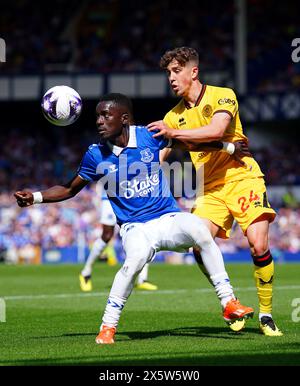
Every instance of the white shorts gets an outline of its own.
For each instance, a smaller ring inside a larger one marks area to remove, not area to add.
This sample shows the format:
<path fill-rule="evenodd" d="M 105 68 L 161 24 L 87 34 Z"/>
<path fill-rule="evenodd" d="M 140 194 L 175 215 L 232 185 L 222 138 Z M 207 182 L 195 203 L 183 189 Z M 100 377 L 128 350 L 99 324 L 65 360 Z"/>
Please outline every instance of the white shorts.
<path fill-rule="evenodd" d="M 116 217 L 114 213 L 111 205 L 108 199 L 103 199 L 101 202 L 100 222 L 100 223 L 104 225 L 115 226 L 116 224 Z"/>
<path fill-rule="evenodd" d="M 172 212 L 164 215 L 156 219 L 143 223 L 127 223 L 122 225 L 120 232 L 124 249 L 127 257 L 139 257 L 148 255 L 147 260 L 151 261 L 155 253 L 161 250 L 167 250 L 179 252 L 186 252 L 189 248 L 203 243 L 212 237 L 202 220 L 193 214 L 185 212 Z"/>

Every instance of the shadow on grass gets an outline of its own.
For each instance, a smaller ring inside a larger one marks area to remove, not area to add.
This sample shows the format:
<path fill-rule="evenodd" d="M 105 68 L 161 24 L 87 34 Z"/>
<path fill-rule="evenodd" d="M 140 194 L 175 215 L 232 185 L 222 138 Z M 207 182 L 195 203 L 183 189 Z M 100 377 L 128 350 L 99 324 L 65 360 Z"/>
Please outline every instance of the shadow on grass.
<path fill-rule="evenodd" d="M 226 343 L 221 341 L 221 345 L 217 351 L 206 352 L 197 344 L 188 352 L 180 349 L 180 345 L 184 344 L 181 339 L 178 344 L 178 349 L 167 355 L 159 350 L 151 355 L 133 351 L 132 343 L 137 344 L 142 340 L 149 340 L 157 338 L 177 337 L 218 339 L 236 342 L 240 340 L 245 341 L 242 344 L 244 348 L 247 341 L 252 340 L 260 335 L 257 328 L 249 328 L 238 334 L 231 331 L 226 327 L 211 327 L 196 326 L 152 331 L 118 331 L 115 345 L 98 346 L 94 344 L 89 354 L 82 351 L 81 355 L 75 351 L 73 356 L 66 353 L 59 358 L 29 358 L 0 361 L 1 365 L 46 366 L 131 366 L 251 366 L 300 366 L 300 354 L 298 342 L 293 344 L 276 339 L 276 352 L 267 352 L 267 347 L 263 347 L 262 350 L 247 351 L 240 351 L 238 346 L 236 353 L 233 347 L 227 347 Z M 97 332 L 88 332 L 84 333 L 68 333 L 56 336 L 42 337 L 36 337 L 33 339 L 47 339 L 89 337 L 95 338 Z M 162 345 L 159 340 L 153 345 Z M 94 351 L 99 349 L 99 354 Z M 261 339 L 269 339 L 262 336 Z M 168 339 L 164 339 L 165 345 Z"/>
<path fill-rule="evenodd" d="M 210 327 L 207 326 L 203 327 L 181 327 L 172 329 L 149 331 L 118 331 L 117 334 L 118 340 L 119 342 L 131 340 L 141 340 L 152 339 L 160 337 L 174 336 L 191 337 L 200 338 L 198 337 L 206 338 L 229 339 L 239 339 L 243 336 L 243 339 L 250 339 L 247 334 L 258 334 L 258 328 L 248 328 L 244 331 L 248 333 L 246 334 L 242 331 L 238 333 L 232 331 L 227 327 Z M 78 333 L 67 333 L 60 335 L 56 335 L 41 337 L 33 337 L 30 339 L 51 339 L 64 337 L 97 336 L 97 331 L 94 332 Z"/>
<path fill-rule="evenodd" d="M 230 331 L 228 327 L 210 327 L 207 326 L 203 327 L 181 327 L 167 330 L 145 331 L 140 331 L 118 332 L 118 336 L 128 336 L 132 340 L 151 339 L 159 337 L 168 336 L 174 336 L 191 337 L 200 338 L 198 337 L 206 338 L 229 339 L 234 339 L 242 337 L 249 339 L 243 332 L 237 333 Z M 247 328 L 247 333 L 257 333 L 257 328 Z"/>

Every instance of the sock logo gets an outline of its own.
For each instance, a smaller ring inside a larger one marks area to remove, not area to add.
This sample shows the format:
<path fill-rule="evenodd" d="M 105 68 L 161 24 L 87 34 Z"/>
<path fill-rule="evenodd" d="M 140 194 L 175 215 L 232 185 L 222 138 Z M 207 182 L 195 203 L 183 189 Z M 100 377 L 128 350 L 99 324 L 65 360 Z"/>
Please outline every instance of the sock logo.
<path fill-rule="evenodd" d="M 263 279 L 259 278 L 259 281 L 261 285 L 270 284 L 272 284 L 273 280 L 273 275 L 272 275 L 269 281 L 264 281 Z"/>
<path fill-rule="evenodd" d="M 117 308 L 121 310 L 124 308 L 124 305 L 116 303 L 116 302 L 109 299 L 108 298 L 107 304 L 113 307 L 113 308 Z"/>

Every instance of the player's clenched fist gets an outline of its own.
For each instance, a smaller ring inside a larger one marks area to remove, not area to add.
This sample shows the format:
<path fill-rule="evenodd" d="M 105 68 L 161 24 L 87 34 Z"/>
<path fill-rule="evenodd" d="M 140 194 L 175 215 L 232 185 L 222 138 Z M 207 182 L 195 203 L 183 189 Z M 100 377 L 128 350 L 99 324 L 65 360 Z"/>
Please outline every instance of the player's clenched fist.
<path fill-rule="evenodd" d="M 17 203 L 20 207 L 24 207 L 29 206 L 33 204 L 34 198 L 32 193 L 28 191 L 19 191 L 14 193 L 14 195 L 15 199 L 16 197 Z"/>

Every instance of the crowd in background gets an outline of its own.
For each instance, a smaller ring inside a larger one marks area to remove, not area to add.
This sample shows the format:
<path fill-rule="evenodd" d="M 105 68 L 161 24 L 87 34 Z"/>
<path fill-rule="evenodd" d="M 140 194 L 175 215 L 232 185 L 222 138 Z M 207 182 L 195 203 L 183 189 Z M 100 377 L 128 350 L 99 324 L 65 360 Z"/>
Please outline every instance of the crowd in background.
<path fill-rule="evenodd" d="M 234 35 L 235 17 L 237 11 L 234 0 L 223 2 L 202 1 L 200 6 L 198 1 L 194 0 L 179 1 L 175 0 L 141 2 L 136 0 L 92 0 L 83 2 L 75 1 L 53 0 L 49 3 L 33 3 L 28 0 L 17 0 L 2 6 L 0 15 L 1 35 L 5 40 L 7 47 L 7 63 L 0 63 L 1 73 L 16 74 L 70 71 L 96 73 L 135 71 L 159 71 L 158 65 L 160 56 L 168 49 L 177 46 L 188 45 L 197 49 L 200 56 L 200 70 L 205 72 L 214 71 L 228 71 L 233 80 L 236 48 Z M 247 0 L 247 45 L 246 54 L 249 91 L 283 91 L 287 89 L 298 89 L 300 82 L 300 69 L 291 59 L 291 41 L 299 35 L 298 4 L 296 0 L 289 1 L 288 8 L 285 3 L 271 1 Z"/>
<path fill-rule="evenodd" d="M 23 132 L 22 130 L 12 130 L 7 133 L 0 133 L 0 143 L 7 144 L 0 148 L 0 190 L 13 191 L 17 189 L 29 188 L 33 183 L 43 189 L 60 181 L 64 182 L 72 178 L 88 145 L 98 140 L 88 131 L 69 131 L 53 126 L 51 130 L 37 132 L 36 134 Z M 300 160 L 299 145 L 296 143 L 288 145 L 274 146 L 268 142 L 265 147 L 257 149 L 250 149 L 265 175 L 266 185 L 282 185 L 295 186 L 300 185 Z M 190 160 L 188 153 L 184 153 L 184 159 L 181 151 L 174 151 L 169 160 L 170 162 L 179 161 L 184 162 Z M 274 202 L 279 207 L 283 202 Z"/>
<path fill-rule="evenodd" d="M 53 0 L 49 2 L 32 3 L 28 0 L 17 0 L 13 2 L 5 1 L 0 13 L 0 38 L 5 39 L 7 63 L 0 63 L 1 74 L 15 75 L 67 72 L 91 73 L 160 71 L 158 65 L 160 57 L 166 50 L 177 46 L 188 45 L 197 49 L 200 57 L 200 79 L 203 72 L 227 71 L 233 79 L 235 67 L 235 1 L 218 2 L 189 0 L 184 1 L 174 0 L 141 2 L 137 0 L 92 0 L 82 2 L 78 0 Z M 47 248 L 77 245 L 79 237 L 88 247 L 100 233 L 99 216 L 101 208 L 95 185 L 85 188 L 77 197 L 62 203 L 36 206 L 26 209 L 19 209 L 13 197 L 13 192 L 24 188 L 41 190 L 58 183 L 68 181 L 75 173 L 85 149 L 91 142 L 90 132 L 68 131 L 67 135 L 59 128 L 53 126 L 51 131 L 36 132 L 15 130 L 0 133 L 0 143 L 6 145 L 0 147 L 0 261 L 8 252 L 10 261 L 33 256 L 35 248 Z M 299 89 L 300 81 L 300 67 L 291 60 L 291 41 L 300 34 L 298 19 L 298 1 L 290 0 L 287 8 L 285 3 L 271 1 L 247 0 L 247 34 L 246 55 L 249 92 L 281 91 Z M 268 142 L 265 147 L 251 150 L 264 172 L 267 186 L 282 186 L 300 186 L 300 164 L 299 145 L 290 145 L 271 146 Z M 271 203 L 279 212 L 270 232 L 271 249 L 300 252 L 300 210 L 298 200 L 289 189 L 284 195 Z M 234 252 L 248 248 L 247 241 L 236 225 L 229 241 L 217 240 L 223 252 Z M 188 157 L 174 154 L 172 161 L 189 161 Z"/>
<path fill-rule="evenodd" d="M 39 246 L 43 248 L 64 247 L 78 244 L 79 237 L 89 247 L 102 231 L 99 222 L 101 206 L 100 197 L 96 184 L 92 184 L 79 193 L 75 198 L 57 204 L 39 205 L 24 209 L 18 207 L 13 196 L 14 191 L 24 189 L 41 190 L 53 185 L 66 182 L 74 175 L 87 145 L 91 143 L 91 139 L 88 133 L 80 132 L 80 138 L 76 132 L 63 135 L 66 131 L 58 131 L 59 136 L 55 136 L 55 130 L 50 135 L 35 135 L 12 130 L 8 133 L 0 135 L 1 143 L 6 143 L 5 147 L 0 147 L 0 257 L 6 250 L 12 256 L 33 254 L 32 249 Z M 270 203 L 279 211 L 275 222 L 271 225 L 270 238 L 271 248 L 293 252 L 300 252 L 300 208 L 299 201 L 293 196 L 292 191 L 287 190 L 285 194 L 278 200 Z M 290 149 L 274 147 L 273 156 L 270 145 L 267 149 L 262 149 L 252 152 L 266 174 L 266 181 L 268 185 L 288 185 L 292 187 L 300 184 L 299 160 L 299 155 L 292 145 Z M 223 252 L 234 252 L 248 248 L 247 241 L 240 231 L 239 227 L 235 225 L 230 241 L 217 240 Z M 170 161 L 186 161 L 189 159 L 180 159 L 180 154 L 175 153 Z M 183 208 L 189 210 L 185 200 L 178 201 Z"/>
<path fill-rule="evenodd" d="M 90 248 L 93 242 L 101 233 L 102 229 L 99 220 L 101 208 L 101 201 L 95 185 L 90 185 L 73 198 L 64 202 L 45 205 L 37 205 L 23 209 L 19 208 L 15 202 L 12 193 L 0 193 L 0 258 L 15 262 L 21 258 L 30 260 L 35 248 L 49 249 L 53 248 L 75 246 L 83 242 L 86 247 Z M 300 207 L 296 208 L 281 207 L 277 209 L 278 216 L 270 228 L 270 247 L 275 250 L 295 253 L 300 251 Z M 248 242 L 236 223 L 229 240 L 216 239 L 222 252 L 233 253 L 248 249 Z"/>

